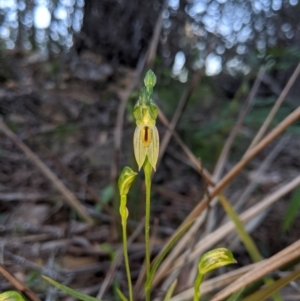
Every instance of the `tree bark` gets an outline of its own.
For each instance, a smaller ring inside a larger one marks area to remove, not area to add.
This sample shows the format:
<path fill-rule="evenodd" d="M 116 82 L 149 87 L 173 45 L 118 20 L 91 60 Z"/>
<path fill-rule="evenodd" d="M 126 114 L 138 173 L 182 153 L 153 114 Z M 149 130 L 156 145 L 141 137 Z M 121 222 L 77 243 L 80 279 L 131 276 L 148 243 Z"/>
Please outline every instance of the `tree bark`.
<path fill-rule="evenodd" d="M 141 54 L 146 51 L 148 45 L 151 39 L 155 24 L 162 6 L 163 0 L 85 0 L 83 26 L 80 34 L 76 41 L 75 47 L 79 53 L 84 50 L 89 50 L 93 52 L 102 54 L 108 61 L 135 67 Z"/>

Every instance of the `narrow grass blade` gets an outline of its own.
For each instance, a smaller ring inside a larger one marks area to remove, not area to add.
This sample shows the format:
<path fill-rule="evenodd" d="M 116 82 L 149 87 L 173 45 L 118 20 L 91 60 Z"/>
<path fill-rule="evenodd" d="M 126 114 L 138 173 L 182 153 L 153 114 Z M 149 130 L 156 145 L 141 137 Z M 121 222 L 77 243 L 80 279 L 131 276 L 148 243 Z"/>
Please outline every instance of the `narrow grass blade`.
<path fill-rule="evenodd" d="M 219 197 L 220 202 L 228 216 L 229 216 L 234 224 L 235 224 L 236 230 L 240 238 L 248 252 L 253 261 L 254 262 L 258 262 L 262 260 L 263 260 L 263 258 L 253 240 L 249 234 L 245 229 L 243 224 L 240 219 L 238 215 L 227 199 L 223 194 L 220 194 Z M 274 282 L 273 278 L 268 277 L 264 277 L 264 281 L 266 284 L 270 284 Z M 276 293 L 273 297 L 274 301 L 283 301 L 283 300 L 279 294 L 280 293 Z"/>
<path fill-rule="evenodd" d="M 116 290 L 119 296 L 122 301 L 129 301 L 119 289 L 117 288 Z"/>
<path fill-rule="evenodd" d="M 195 221 L 193 220 L 190 222 L 180 230 L 176 236 L 169 242 L 167 246 L 157 259 L 153 265 L 152 270 L 151 268 L 150 273 L 148 279 L 146 280 L 145 287 L 151 289 L 152 282 L 156 271 L 162 261 L 167 254 L 170 250 L 183 234 L 192 224 Z"/>
<path fill-rule="evenodd" d="M 243 301 L 251 301 L 264 300 L 271 296 L 292 281 L 300 277 L 300 270 L 298 270 L 293 272 L 289 275 L 278 280 L 270 285 L 243 299 Z"/>
<path fill-rule="evenodd" d="M 299 188 L 295 190 L 292 197 L 290 201 L 286 212 L 283 220 L 283 224 L 282 227 L 284 231 L 286 231 L 290 229 L 291 224 L 295 221 L 296 217 L 300 210 L 300 188 Z"/>
<path fill-rule="evenodd" d="M 173 294 L 175 288 L 177 284 L 177 279 L 175 279 L 169 288 L 165 297 L 163 301 L 169 301 L 171 298 Z"/>
<path fill-rule="evenodd" d="M 52 279 L 43 275 L 42 277 L 47 281 L 59 289 L 63 291 L 71 296 L 80 300 L 87 301 L 101 301 L 101 300 L 87 295 L 79 292 L 68 287 L 59 283 Z"/>
<path fill-rule="evenodd" d="M 259 251 L 251 237 L 245 229 L 243 224 L 232 206 L 225 196 L 222 194 L 220 194 L 219 197 L 220 202 L 223 207 L 223 208 L 234 224 L 235 224 L 236 230 L 240 238 L 252 259 L 254 263 L 255 262 L 261 261 L 263 259 L 259 252 Z"/>
<path fill-rule="evenodd" d="M 227 299 L 225 300 L 228 301 L 237 301 L 241 300 L 241 296 L 244 290 L 244 288 L 241 289 L 233 294 Z"/>

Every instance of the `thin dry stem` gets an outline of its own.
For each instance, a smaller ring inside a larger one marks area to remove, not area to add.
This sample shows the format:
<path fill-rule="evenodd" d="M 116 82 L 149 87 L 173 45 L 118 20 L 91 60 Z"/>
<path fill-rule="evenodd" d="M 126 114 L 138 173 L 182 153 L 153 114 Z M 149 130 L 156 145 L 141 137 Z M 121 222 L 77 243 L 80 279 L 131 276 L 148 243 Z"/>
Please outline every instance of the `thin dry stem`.
<path fill-rule="evenodd" d="M 254 83 L 247 99 L 245 103 L 244 107 L 241 111 L 238 117 L 238 119 L 235 125 L 232 129 L 229 136 L 226 141 L 217 162 L 215 169 L 213 173 L 213 178 L 215 182 L 219 181 L 220 178 L 226 162 L 228 157 L 229 152 L 233 142 L 247 114 L 251 108 L 252 106 L 253 101 L 262 80 L 262 78 L 265 72 L 265 68 L 261 67 L 259 72 Z"/>
<path fill-rule="evenodd" d="M 237 121 L 235 125 L 232 129 L 229 136 L 226 141 L 221 153 L 216 164 L 212 177 L 215 183 L 219 181 L 222 174 L 232 145 L 235 138 L 238 133 L 245 118 L 252 106 L 252 103 L 260 85 L 263 76 L 265 72 L 265 68 L 261 67 L 253 86 L 243 108 L 240 113 Z M 209 213 L 209 215 L 207 219 L 206 232 L 207 233 L 211 232 L 212 229 L 214 229 L 216 222 L 216 215 L 215 206 L 217 203 L 218 199 L 214 198 L 210 203 L 212 208 Z M 212 189 L 210 187 L 210 192 Z"/>
<path fill-rule="evenodd" d="M 197 218 L 191 227 L 188 231 L 188 235 L 184 235 L 179 241 L 168 256 L 164 260 L 159 268 L 156 273 L 153 281 L 153 285 L 157 284 L 157 282 L 161 280 L 164 275 L 165 277 L 167 270 L 168 272 L 169 268 L 174 262 L 180 253 L 183 248 L 184 248 L 191 237 L 195 237 L 194 236 L 195 233 L 205 220 L 205 215 L 203 214 Z"/>
<path fill-rule="evenodd" d="M 173 262 L 172 270 L 182 265 L 187 262 L 190 262 L 195 259 L 199 257 L 202 253 L 206 251 L 225 238 L 235 229 L 235 225 L 232 221 L 228 221 L 227 223 L 220 227 L 216 230 L 212 232 L 205 237 L 196 245 L 194 250 L 186 261 L 183 257 L 179 257 L 175 263 Z M 258 203 L 250 208 L 239 215 L 240 220 L 245 224 L 246 223 L 264 211 L 285 195 L 290 192 L 297 187 L 300 183 L 300 175 L 293 180 L 277 189 L 275 192 L 269 195 Z"/>
<path fill-rule="evenodd" d="M 204 281 L 201 286 L 201 289 L 202 295 L 210 293 L 215 291 L 231 283 L 252 269 L 260 264 L 261 263 L 254 263 L 256 264 L 251 264 L 246 266 L 227 273 L 208 280 Z M 194 288 L 190 288 L 186 290 L 171 298 L 170 301 L 188 301 L 192 299 L 194 294 Z"/>
<path fill-rule="evenodd" d="M 300 62 L 284 88 L 269 114 L 255 137 L 249 147 L 248 150 L 244 156 L 247 156 L 251 149 L 260 141 L 262 137 L 265 133 L 270 124 L 281 105 L 289 92 L 291 88 L 298 76 L 300 72 Z"/>
<path fill-rule="evenodd" d="M 238 200 L 234 206 L 235 210 L 238 212 L 243 206 L 249 197 L 255 189 L 259 183 L 259 180 L 263 175 L 278 155 L 286 145 L 290 137 L 289 135 L 285 134 L 271 151 L 267 156 L 265 160 L 260 164 L 259 168 L 255 171 L 255 175 L 245 189 L 241 196 L 238 197 Z"/>
<path fill-rule="evenodd" d="M 163 12 L 165 8 L 166 5 L 165 4 L 162 8 L 160 13 L 157 19 L 156 24 L 154 28 L 153 35 L 151 39 L 150 44 L 148 49 L 144 68 L 145 70 L 149 69 L 152 65 L 156 55 L 157 49 L 158 44 L 162 27 L 163 23 Z"/>
<path fill-rule="evenodd" d="M 202 200 L 185 220 L 182 224 L 177 230 L 174 234 L 175 235 L 184 224 L 199 215 L 204 209 L 209 201 L 225 188 L 240 171 L 256 154 L 276 137 L 292 123 L 297 120 L 300 116 L 300 112 L 299 107 L 291 114 L 281 123 L 260 143 L 250 152 L 223 178 L 217 186 L 211 189 L 212 193 L 210 199 L 206 197 Z M 226 162 L 224 161 L 227 156 L 234 137 L 236 133 L 234 133 L 231 138 L 228 142 L 227 146 L 224 151 L 225 154 L 221 162 Z M 249 99 L 253 98 L 255 94 L 254 92 L 258 87 L 258 83 L 259 83 L 264 72 L 262 69 L 252 90 L 253 93 Z M 167 274 L 163 272 L 159 275 L 159 273 L 164 269 L 160 269 L 156 278 L 155 277 L 155 282 L 160 280 L 163 274 Z M 182 249 L 184 244 L 179 244 L 175 247 L 177 255 Z M 240 114 L 240 122 L 242 121 L 247 111 L 245 108 L 245 114 Z M 217 173 L 221 173 L 220 172 L 222 166 L 217 168 Z M 168 270 L 168 265 L 166 264 L 164 271 Z M 175 133 L 174 129 L 170 128 L 171 132 Z M 189 232 L 184 236 L 188 237 L 190 233 Z M 207 178 L 211 179 L 209 173 Z M 240 123 L 238 121 L 237 125 Z M 182 240 L 185 238 L 183 236 Z"/>
<path fill-rule="evenodd" d="M 265 260 L 259 265 L 241 277 L 231 285 L 227 287 L 210 300 L 213 301 L 220 301 L 240 289 L 258 279 L 279 268 L 297 258 L 300 257 L 300 239 L 294 243 L 278 253 L 270 258 Z"/>
<path fill-rule="evenodd" d="M 206 183 L 212 186 L 214 186 L 215 185 L 209 172 L 204 168 L 203 167 L 201 163 L 195 156 L 182 140 L 175 130 L 171 128 L 169 121 L 167 119 L 164 114 L 160 109 L 159 111 L 158 118 L 168 129 L 172 134 L 176 141 L 182 149 L 191 162 L 196 171 L 203 177 Z"/>
<path fill-rule="evenodd" d="M 200 215 L 209 203 L 209 201 L 218 195 L 238 174 L 253 157 L 254 157 L 265 147 L 279 135 L 289 126 L 293 123 L 300 118 L 300 107 L 296 109 L 289 115 L 275 128 L 256 146 L 252 149 L 246 157 L 245 157 L 230 171 L 228 173 L 213 189 L 210 196 L 210 200 L 208 197 L 204 197 L 202 200 L 193 210 L 186 218 L 181 225 L 175 232 L 170 239 L 174 237 L 182 227 Z M 189 230 L 181 239 L 177 246 L 175 248 L 178 253 L 184 248 L 184 245 L 179 243 L 184 239 L 190 235 Z M 161 267 L 158 271 L 153 283 L 157 283 L 161 278 L 164 273 Z M 167 266 L 164 266 L 164 271 L 167 271 Z M 167 257 L 165 261 L 169 258 Z"/>
<path fill-rule="evenodd" d="M 42 173 L 46 178 L 51 181 L 54 186 L 64 197 L 67 202 L 86 222 L 92 224 L 93 220 L 88 213 L 84 207 L 75 196 L 62 182 L 39 158 L 36 154 L 31 151 L 28 146 L 23 143 L 6 125 L 3 121 L 0 121 L 0 130 L 18 146 L 27 156 L 31 161 Z"/>
<path fill-rule="evenodd" d="M 170 131 L 169 128 L 162 140 L 160 147 L 158 162 L 158 165 L 165 152 L 171 138 L 172 134 L 178 122 L 186 104 L 192 94 L 198 85 L 202 77 L 203 73 L 203 67 L 195 72 L 193 76 L 189 82 L 187 89 L 184 92 L 179 102 L 170 125 Z"/>
<path fill-rule="evenodd" d="M 35 301 L 41 301 L 41 299 L 29 288 L 22 282 L 15 277 L 1 264 L 0 265 L 0 272 L 4 278 L 12 284 L 15 288 L 16 289 L 26 295 L 30 300 Z"/>
<path fill-rule="evenodd" d="M 271 142 L 287 128 L 296 121 L 300 118 L 300 106 L 290 114 L 279 124 L 259 143 L 249 151 L 249 152 L 233 169 L 216 185 L 211 193 L 212 198 L 218 195 L 233 179 L 245 166 L 250 160 L 254 157 L 264 148 Z"/>
<path fill-rule="evenodd" d="M 213 189 L 210 195 L 211 199 L 215 197 L 231 182 L 246 165 L 250 160 L 254 157 L 265 147 L 279 135 L 288 127 L 293 123 L 300 118 L 300 106 L 289 115 L 275 128 L 259 143 L 252 149 L 246 157 L 245 157 L 231 169 Z M 184 221 L 181 225 L 181 227 L 195 218 L 200 214 L 207 205 L 209 200 L 205 197 L 193 210 Z"/>
<path fill-rule="evenodd" d="M 84 182 L 67 166 L 62 162 L 56 154 L 46 147 L 44 146 L 42 147 L 48 152 L 50 157 L 53 161 L 56 166 L 64 173 L 80 186 L 83 187 L 90 196 L 95 202 L 100 204 L 106 212 L 110 215 L 112 219 L 116 219 L 116 217 L 115 213 L 112 208 L 101 199 L 99 197 L 95 190 Z"/>

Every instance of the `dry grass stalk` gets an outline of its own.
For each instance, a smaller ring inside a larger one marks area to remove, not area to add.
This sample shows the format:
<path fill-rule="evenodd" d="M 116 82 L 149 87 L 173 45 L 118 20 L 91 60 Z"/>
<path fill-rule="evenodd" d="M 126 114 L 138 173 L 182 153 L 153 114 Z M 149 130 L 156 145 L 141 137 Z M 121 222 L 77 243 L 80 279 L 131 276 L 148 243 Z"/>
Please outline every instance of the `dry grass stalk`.
<path fill-rule="evenodd" d="M 16 144 L 16 146 L 20 148 L 27 156 L 31 161 L 54 186 L 64 197 L 67 202 L 86 222 L 92 224 L 93 220 L 88 213 L 85 208 L 75 196 L 62 182 L 39 158 L 36 154 L 15 135 L 6 125 L 3 121 L 0 121 L 0 131 L 1 131 Z"/>
<path fill-rule="evenodd" d="M 31 300 L 34 301 L 41 301 L 41 299 L 27 286 L 22 282 L 15 277 L 1 264 L 0 265 L 0 272 L 4 278 L 12 284 L 15 288 L 15 289 L 24 294 Z"/>
<path fill-rule="evenodd" d="M 227 273 L 213 278 L 208 280 L 204 281 L 201 286 L 201 290 L 203 295 L 213 292 L 231 283 L 249 271 L 253 269 L 261 263 L 254 263 L 256 264 L 251 264 L 246 266 Z M 170 301 L 188 301 L 192 299 L 194 294 L 194 288 L 190 288 L 186 290 L 171 298 Z"/>
<path fill-rule="evenodd" d="M 219 293 L 210 300 L 212 301 L 220 301 L 240 289 L 258 279 L 279 268 L 297 258 L 300 257 L 300 239 L 294 243 L 270 258 L 263 261 L 256 267 L 241 277 L 232 284 Z"/>
<path fill-rule="evenodd" d="M 212 186 L 214 186 L 215 185 L 213 181 L 209 172 L 204 168 L 199 160 L 195 156 L 182 140 L 175 130 L 176 129 L 172 129 L 169 122 L 162 111 L 160 110 L 159 109 L 159 114 L 158 116 L 163 125 L 167 127 L 168 129 L 172 134 L 176 141 L 182 149 L 191 162 L 196 171 L 202 176 L 206 183 Z"/>
<path fill-rule="evenodd" d="M 245 189 L 241 196 L 238 197 L 238 201 L 237 202 L 234 206 L 235 210 L 238 211 L 242 208 L 246 201 L 249 196 L 250 196 L 257 186 L 259 182 L 260 177 L 263 176 L 263 175 L 275 159 L 285 146 L 287 143 L 290 137 L 289 135 L 285 134 L 271 151 L 267 156 L 266 158 L 255 172 L 255 177 L 253 177 Z"/>
<path fill-rule="evenodd" d="M 215 183 L 219 181 L 224 169 L 226 163 L 228 159 L 230 149 L 240 129 L 247 114 L 250 110 L 252 106 L 253 101 L 256 94 L 260 85 L 265 72 L 265 68 L 261 67 L 247 99 L 243 108 L 240 112 L 238 119 L 236 123 L 232 129 L 229 136 L 226 141 L 224 145 L 221 153 L 216 164 L 212 177 Z M 206 233 L 209 233 L 215 227 L 216 223 L 216 216 L 215 205 L 217 204 L 218 198 L 214 198 L 210 203 L 211 207 L 212 207 L 210 211 L 207 219 L 206 228 Z M 210 191 L 213 189 L 209 187 Z"/>
<path fill-rule="evenodd" d="M 202 200 L 193 210 L 184 221 L 181 225 L 175 232 L 172 236 L 173 238 L 178 232 L 182 227 L 200 215 L 208 205 L 209 201 L 218 195 L 238 174 L 253 157 L 254 157 L 265 147 L 279 135 L 288 127 L 293 123 L 300 118 L 300 107 L 296 109 L 289 115 L 279 124 L 259 143 L 250 151 L 248 155 L 243 158 L 236 166 L 232 168 L 213 189 L 210 196 L 210 200 L 207 196 L 202 199 Z M 154 285 L 158 283 L 169 268 L 171 262 L 167 265 L 168 256 L 158 271 L 154 280 Z M 186 245 L 180 242 L 190 236 L 191 228 L 181 239 L 173 251 L 173 253 L 175 249 L 178 255 L 184 247 Z"/>
<path fill-rule="evenodd" d="M 216 164 L 215 171 L 214 169 L 213 175 L 213 179 L 217 182 L 220 178 L 229 154 L 230 149 L 235 138 L 247 114 L 250 110 L 252 106 L 253 101 L 262 80 L 262 78 L 265 72 L 265 68 L 261 67 L 259 72 L 254 83 L 247 99 L 244 106 L 239 115 L 236 123 L 232 129 L 229 136 L 226 141 Z"/>
<path fill-rule="evenodd" d="M 162 277 L 174 270 L 180 268 L 184 264 L 188 263 L 198 258 L 204 252 L 208 250 L 214 246 L 214 245 L 223 240 L 231 233 L 235 230 L 234 222 L 230 221 L 225 224 L 217 229 L 206 236 L 196 245 L 194 250 L 187 259 L 183 256 L 179 257 L 173 264 L 170 269 L 166 269 L 162 275 Z M 297 187 L 300 183 L 300 176 L 295 178 L 295 179 L 279 188 L 279 189 L 265 198 L 257 204 L 253 206 L 241 214 L 240 215 L 240 220 L 244 223 L 246 223 L 268 208 L 285 195 L 287 194 Z"/>
<path fill-rule="evenodd" d="M 188 84 L 188 86 L 182 95 L 175 112 L 173 116 L 173 118 L 170 124 L 170 129 L 168 129 L 163 138 L 161 142 L 159 155 L 158 164 L 163 156 L 167 147 L 172 136 L 172 132 L 173 132 L 179 120 L 183 110 L 187 102 L 194 91 L 197 87 L 202 77 L 204 70 L 205 69 L 201 68 L 196 71 L 190 80 Z"/>
<path fill-rule="evenodd" d="M 253 147 L 260 141 L 262 137 L 265 133 L 270 124 L 281 105 L 289 92 L 291 88 L 298 76 L 300 72 L 300 62 L 283 90 L 278 98 L 269 114 L 255 137 L 249 147 L 248 150 L 245 155 L 246 156 Z"/>

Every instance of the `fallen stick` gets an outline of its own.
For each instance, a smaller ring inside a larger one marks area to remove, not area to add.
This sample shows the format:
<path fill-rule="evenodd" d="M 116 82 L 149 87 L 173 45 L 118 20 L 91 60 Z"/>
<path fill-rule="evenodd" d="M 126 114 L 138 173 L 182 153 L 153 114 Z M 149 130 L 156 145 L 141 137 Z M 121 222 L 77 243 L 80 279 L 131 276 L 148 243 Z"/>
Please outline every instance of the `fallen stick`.
<path fill-rule="evenodd" d="M 27 156 L 31 161 L 42 173 L 46 178 L 51 181 L 54 186 L 65 198 L 67 202 L 86 222 L 92 224 L 93 220 L 87 212 L 83 205 L 79 201 L 75 196 L 62 182 L 40 159 L 28 146 L 23 143 L 15 133 L 10 130 L 2 120 L 0 120 L 0 130 L 18 146 Z"/>

